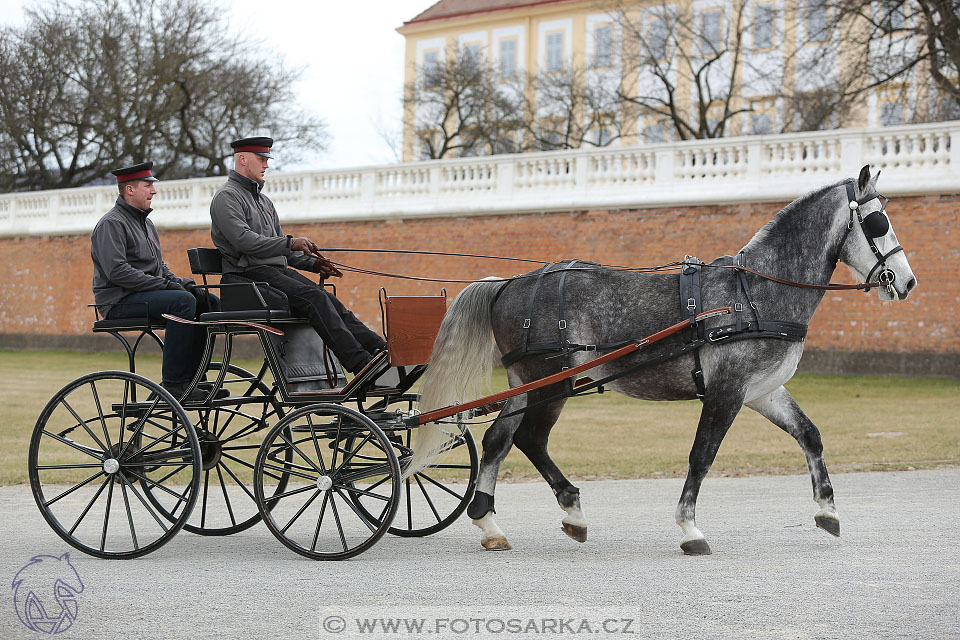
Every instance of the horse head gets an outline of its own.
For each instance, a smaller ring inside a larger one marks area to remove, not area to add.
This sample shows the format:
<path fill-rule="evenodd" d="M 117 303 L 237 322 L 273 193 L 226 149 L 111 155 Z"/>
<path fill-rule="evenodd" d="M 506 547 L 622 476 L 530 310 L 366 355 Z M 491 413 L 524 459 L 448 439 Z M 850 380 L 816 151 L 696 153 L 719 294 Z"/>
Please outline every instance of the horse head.
<path fill-rule="evenodd" d="M 846 188 L 845 209 L 842 214 L 846 219 L 846 228 L 841 244 L 838 258 L 867 283 L 879 283 L 877 288 L 880 299 L 885 301 L 902 300 L 917 286 L 917 280 L 898 241 L 886 210 L 887 200 L 875 188 L 880 171 L 871 176 L 869 165 L 864 165 L 857 180 L 841 183 L 840 187 Z"/>

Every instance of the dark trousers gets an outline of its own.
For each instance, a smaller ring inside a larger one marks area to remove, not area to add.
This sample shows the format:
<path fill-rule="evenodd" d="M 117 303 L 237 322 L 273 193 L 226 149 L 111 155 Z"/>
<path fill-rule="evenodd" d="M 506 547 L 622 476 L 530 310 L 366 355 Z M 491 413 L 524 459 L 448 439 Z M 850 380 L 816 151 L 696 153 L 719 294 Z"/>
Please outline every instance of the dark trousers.
<path fill-rule="evenodd" d="M 162 377 L 164 382 L 182 384 L 190 381 L 199 367 L 206 342 L 206 328 L 173 321 L 166 321 L 163 352 Z M 153 290 L 133 293 L 123 298 L 119 304 L 112 306 L 107 315 L 107 319 L 117 319 L 143 317 L 148 313 L 151 320 L 164 321 L 162 314 L 168 314 L 191 320 L 208 309 L 202 308 L 198 311 L 196 298 L 190 292 L 179 290 Z M 216 311 L 220 309 L 220 301 L 214 294 L 208 294 L 209 310 Z"/>
<path fill-rule="evenodd" d="M 372 354 L 386 346 L 384 339 L 365 325 L 331 293 L 294 269 L 266 266 L 247 269 L 242 275 L 254 281 L 265 282 L 286 294 L 293 313 L 307 317 L 321 338 L 331 349 L 343 365 L 351 372 L 355 372 L 368 362 Z"/>

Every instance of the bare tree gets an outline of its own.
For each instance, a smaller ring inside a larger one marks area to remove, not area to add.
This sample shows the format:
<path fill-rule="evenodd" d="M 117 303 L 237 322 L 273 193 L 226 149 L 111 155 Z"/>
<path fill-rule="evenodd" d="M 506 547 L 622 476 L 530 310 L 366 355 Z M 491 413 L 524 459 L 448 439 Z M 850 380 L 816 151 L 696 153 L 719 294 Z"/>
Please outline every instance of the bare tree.
<path fill-rule="evenodd" d="M 528 82 L 529 90 L 524 93 L 524 150 L 544 150 L 578 148 L 586 146 L 606 146 L 622 137 L 633 112 L 630 103 L 623 100 L 619 92 L 620 76 L 600 72 L 574 61 L 569 68 L 552 73 L 542 72 Z"/>
<path fill-rule="evenodd" d="M 896 110 L 879 115 L 891 124 L 910 119 L 917 121 L 947 119 L 960 117 L 960 0 L 810 0 L 830 19 L 830 28 L 842 34 L 850 54 L 845 62 L 862 78 L 846 91 L 861 96 L 868 91 L 881 89 L 889 95 L 885 103 Z"/>
<path fill-rule="evenodd" d="M 636 105 L 641 116 L 650 121 L 667 124 L 679 139 L 720 137 L 726 134 L 732 121 L 748 109 L 740 106 L 738 90 L 744 63 L 747 25 L 746 2 L 736 1 L 724 8 L 694 14 L 691 5 L 666 3 L 650 5 L 631 2 L 618 2 L 612 12 L 624 33 L 625 81 L 620 89 L 622 99 Z"/>
<path fill-rule="evenodd" d="M 56 0 L 27 11 L 24 27 L 3 29 L 0 39 L 0 188 L 15 190 L 71 187 L 103 181 L 111 168 L 148 159 L 155 161 L 157 174 L 165 179 L 225 174 L 230 140 L 254 132 L 267 131 L 286 147 L 285 158 L 292 158 L 298 149 L 323 149 L 327 131 L 321 119 L 294 106 L 292 90 L 299 72 L 274 65 L 265 67 L 253 41 L 231 37 L 228 23 L 217 8 L 198 0 L 83 0 L 73 4 Z"/>
<path fill-rule="evenodd" d="M 490 154 L 516 150 L 508 142 L 512 133 L 520 128 L 522 119 L 522 86 L 514 82 L 500 82 L 480 55 L 468 50 L 459 49 L 453 52 L 442 61 L 436 60 L 421 68 L 417 78 L 407 84 L 404 91 L 404 106 L 411 111 L 414 133 L 419 143 L 421 159 Z"/>

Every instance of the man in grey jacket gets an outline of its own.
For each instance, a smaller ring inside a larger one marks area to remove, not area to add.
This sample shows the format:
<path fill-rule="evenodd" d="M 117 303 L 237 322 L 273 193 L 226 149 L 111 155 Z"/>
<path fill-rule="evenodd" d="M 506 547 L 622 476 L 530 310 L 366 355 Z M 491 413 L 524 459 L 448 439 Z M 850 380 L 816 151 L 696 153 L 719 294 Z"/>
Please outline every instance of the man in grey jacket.
<path fill-rule="evenodd" d="M 91 257 L 94 265 L 93 288 L 96 305 L 105 319 L 144 318 L 164 323 L 163 313 L 192 320 L 205 310 L 220 310 L 219 300 L 213 295 L 196 287 L 193 279 L 177 277 L 163 261 L 158 233 L 149 216 L 152 199 L 156 192 L 152 161 L 112 171 L 118 182 L 119 196 L 114 207 L 101 218 L 91 234 Z M 162 367 L 162 385 L 180 400 L 200 363 L 206 339 L 206 330 L 201 327 L 171 321 L 166 323 Z M 206 395 L 196 388 L 185 401 L 197 401 Z"/>
<path fill-rule="evenodd" d="M 290 267 L 318 273 L 324 278 L 343 275 L 320 254 L 318 246 L 308 238 L 296 238 L 283 234 L 275 207 L 269 198 L 262 194 L 263 178 L 271 157 L 272 137 L 256 137 L 237 140 L 232 143 L 235 169 L 229 172 L 228 180 L 216 193 L 211 203 L 212 239 L 222 255 L 223 272 L 270 284 L 287 295 L 291 310 L 304 315 L 344 366 L 353 373 L 359 372 L 381 353 L 385 353 L 386 343 L 379 335 L 367 327 L 331 293 Z"/>

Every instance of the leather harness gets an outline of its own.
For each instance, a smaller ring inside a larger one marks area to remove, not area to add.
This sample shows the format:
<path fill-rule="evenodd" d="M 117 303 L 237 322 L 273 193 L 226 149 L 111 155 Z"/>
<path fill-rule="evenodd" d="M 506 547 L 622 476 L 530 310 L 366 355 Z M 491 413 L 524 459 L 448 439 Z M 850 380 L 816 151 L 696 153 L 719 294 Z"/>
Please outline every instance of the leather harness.
<path fill-rule="evenodd" d="M 706 391 L 699 349 L 706 344 L 716 344 L 751 338 L 768 338 L 792 341 L 804 341 L 808 325 L 793 322 L 764 320 L 760 318 L 758 305 L 752 300 L 747 280 L 744 253 L 737 255 L 737 265 L 745 269 L 737 271 L 737 297 L 734 307 L 735 322 L 707 330 L 703 323 L 695 320 L 703 310 L 701 299 L 701 277 L 703 262 L 692 256 L 686 256 L 682 264 L 679 281 L 681 316 L 690 320 L 690 326 L 682 332 L 684 343 L 681 347 L 670 352 L 635 364 L 602 380 L 591 382 L 574 390 L 573 378 L 567 379 L 565 395 L 572 396 L 596 389 L 602 393 L 602 385 L 646 367 L 666 361 L 691 351 L 694 358 L 694 369 L 690 372 L 696 388 L 697 397 L 702 400 Z M 564 286 L 567 273 L 579 261 L 573 260 L 566 263 L 550 263 L 541 269 L 535 280 L 527 305 L 527 313 L 523 320 L 521 346 L 503 355 L 501 359 L 503 366 L 507 367 L 529 356 L 545 354 L 545 359 L 562 358 L 562 369 L 569 368 L 571 354 L 579 351 L 592 352 L 608 352 L 634 342 L 629 340 L 612 343 L 582 344 L 569 342 L 566 336 L 567 326 L 564 307 Z M 530 334 L 537 293 L 545 275 L 560 271 L 558 284 L 558 342 L 530 342 Z M 503 286 L 495 295 L 492 306 L 507 286 Z M 750 318 L 743 318 L 748 307 Z M 537 405 L 530 405 L 520 411 L 525 411 Z M 554 265 L 561 265 L 558 269 L 550 270 Z M 555 400 L 550 398 L 538 404 Z"/>

